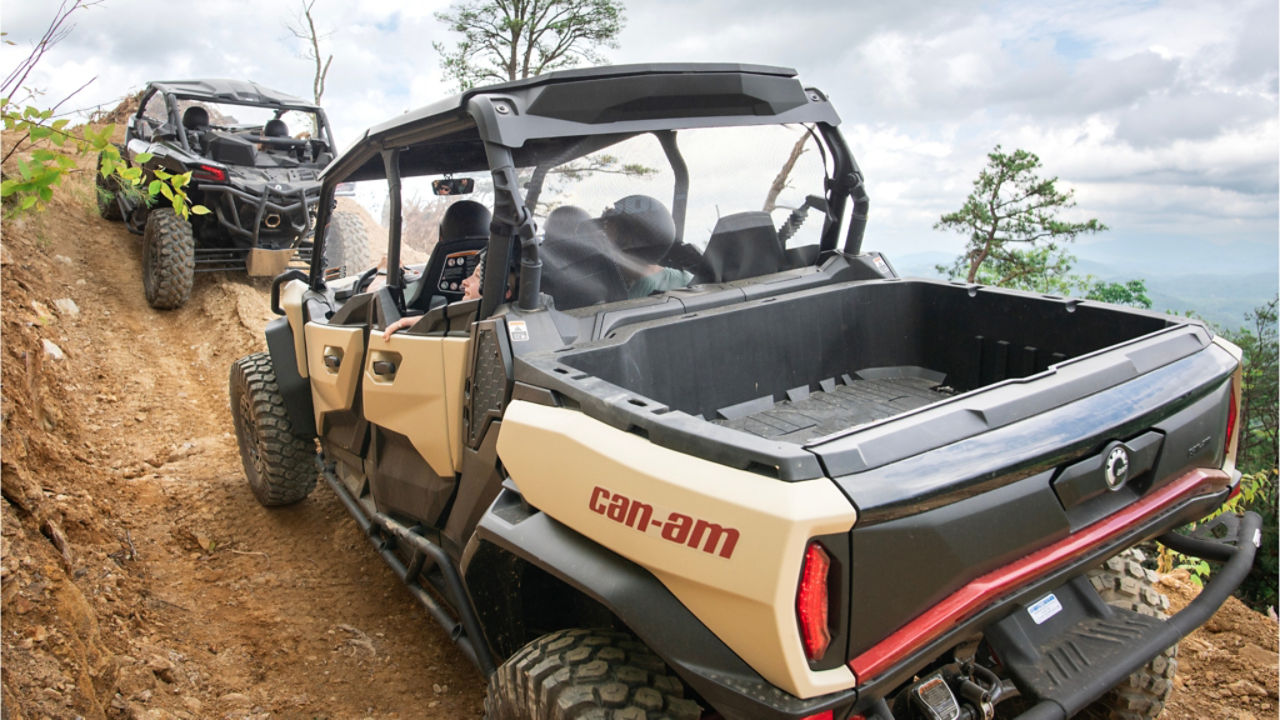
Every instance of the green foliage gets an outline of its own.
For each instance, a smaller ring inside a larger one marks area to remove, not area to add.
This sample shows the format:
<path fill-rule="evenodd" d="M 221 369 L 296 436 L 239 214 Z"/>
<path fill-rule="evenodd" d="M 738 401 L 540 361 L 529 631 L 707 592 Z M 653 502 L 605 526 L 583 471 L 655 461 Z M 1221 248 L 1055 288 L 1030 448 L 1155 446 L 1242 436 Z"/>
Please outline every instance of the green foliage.
<path fill-rule="evenodd" d="M 1095 300 L 1114 304 L 1127 305 L 1144 309 L 1150 309 L 1152 305 L 1144 280 L 1136 279 L 1122 283 L 1097 281 L 1087 277 L 1082 284 L 1086 299 Z"/>
<path fill-rule="evenodd" d="M 44 210 L 65 176 L 76 171 L 80 157 L 100 152 L 100 168 L 104 177 L 115 176 L 115 186 L 126 189 L 135 188 L 142 182 L 141 169 L 128 167 L 110 140 L 114 127 L 95 132 L 91 127 L 69 128 L 68 118 L 54 118 L 59 103 L 46 108 L 30 102 L 40 95 L 39 91 L 24 87 L 25 80 L 46 52 L 69 34 L 68 18 L 78 10 L 99 4 L 92 0 L 73 0 L 60 4 L 51 22 L 30 53 L 14 67 L 0 84 L 0 117 L 5 132 L 18 139 L 6 138 L 3 163 L 16 156 L 16 175 L 6 174 L 0 179 L 0 199 L 5 217 L 13 217 L 27 212 Z M 151 199 L 162 194 L 182 217 L 187 217 L 190 212 L 208 213 L 202 206 L 190 207 L 184 188 L 189 180 L 189 175 L 172 175 L 158 171 L 152 174 L 160 184 L 151 183 L 146 190 Z M 14 100 L 17 92 L 25 92 L 28 101 L 23 104 Z M 139 157 L 134 160 L 141 165 L 151 158 Z"/>
<path fill-rule="evenodd" d="M 1277 443 L 1277 414 L 1280 407 L 1278 384 L 1280 367 L 1277 362 L 1277 306 L 1279 297 L 1255 308 L 1246 318 L 1253 325 L 1220 333 L 1240 347 L 1243 353 L 1243 366 L 1236 465 L 1243 473 L 1239 493 L 1210 518 L 1222 513 L 1257 512 L 1262 519 L 1262 542 L 1255 558 L 1254 567 L 1237 591 L 1242 600 L 1259 611 L 1278 605 L 1277 578 L 1280 574 L 1280 534 L 1277 530 L 1277 511 L 1280 465 Z M 1192 572 L 1193 579 L 1198 581 L 1209 576 L 1209 565 L 1162 548 L 1160 555 L 1161 570 L 1184 567 Z"/>
<path fill-rule="evenodd" d="M 4 216 L 14 217 L 30 211 L 43 211 L 52 198 L 54 188 L 60 187 L 65 176 L 76 171 L 79 156 L 99 155 L 99 171 L 103 177 L 114 177 L 116 186 L 127 191 L 139 188 L 144 180 L 142 167 L 128 165 L 122 158 L 118 147 L 111 142 L 114 126 L 109 125 L 97 130 L 89 126 L 67 129 L 68 119 L 52 119 L 52 110 L 28 106 L 20 110 L 6 98 L 0 98 L 0 112 L 5 130 L 23 134 L 23 138 L 8 153 L 13 154 L 25 145 L 27 152 L 18 155 L 16 162 L 18 175 L 0 180 L 0 197 L 4 202 Z M 183 217 L 210 212 L 202 206 L 190 206 L 185 190 L 191 173 L 175 174 L 156 169 L 144 192 L 150 205 L 161 196 Z M 151 155 L 144 153 L 133 158 L 140 165 L 150 161 Z"/>
<path fill-rule="evenodd" d="M 1280 298 L 1274 298 L 1269 302 L 1255 308 L 1245 319 L 1252 325 L 1233 331 L 1222 332 L 1223 336 L 1241 348 L 1244 356 L 1244 371 L 1240 408 L 1240 436 L 1237 454 L 1237 465 L 1247 471 L 1271 470 L 1277 466 L 1277 400 L 1280 396 L 1280 365 L 1277 361 L 1277 304 Z"/>
<path fill-rule="evenodd" d="M 958 232 L 969 237 L 965 249 L 950 267 L 939 266 L 938 270 L 952 277 L 964 277 L 967 281 L 1044 292 L 1065 292 L 1077 281 L 1068 275 L 1075 258 L 1065 252 L 1062 245 L 1072 242 L 1081 234 L 1105 231 L 1107 227 L 1096 219 L 1079 222 L 1068 222 L 1058 218 L 1058 212 L 1074 207 L 1073 191 L 1060 192 L 1057 188 L 1057 178 L 1043 179 L 1037 173 L 1042 167 L 1040 159 L 1033 153 L 1020 149 L 1006 154 L 998 144 L 988 155 L 988 164 L 973 183 L 973 189 L 960 210 L 943 215 L 933 228 Z"/>
<path fill-rule="evenodd" d="M 1280 298 L 1275 298 L 1259 306 L 1245 318 L 1251 325 L 1222 334 L 1242 349 L 1244 364 L 1239 412 L 1239 439 L 1237 449 L 1237 467 L 1247 474 L 1242 482 L 1244 489 L 1237 499 L 1239 509 L 1256 511 L 1263 519 L 1263 541 L 1251 572 L 1238 592 L 1247 603 L 1258 609 L 1276 606 L 1280 601 L 1277 595 L 1277 578 L 1280 573 L 1280 539 L 1277 531 L 1278 469 L 1277 421 L 1280 408 L 1280 365 L 1278 361 L 1277 308 Z"/>
<path fill-rule="evenodd" d="M 624 25 L 624 9 L 620 0 L 458 0 L 445 12 L 436 13 L 436 18 L 463 37 L 451 48 L 440 42 L 433 43 L 446 76 L 456 81 L 461 91 L 483 84 L 517 80 L 584 63 L 601 64 L 604 60 L 596 50 L 601 47 L 616 47 L 616 37 Z"/>

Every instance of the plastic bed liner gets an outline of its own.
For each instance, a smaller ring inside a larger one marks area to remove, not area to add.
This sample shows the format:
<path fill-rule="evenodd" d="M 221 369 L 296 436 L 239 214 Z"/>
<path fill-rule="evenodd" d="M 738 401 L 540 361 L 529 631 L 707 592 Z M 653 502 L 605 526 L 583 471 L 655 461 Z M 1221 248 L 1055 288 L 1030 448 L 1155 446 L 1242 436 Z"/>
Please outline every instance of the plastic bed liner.
<path fill-rule="evenodd" d="M 820 381 L 816 391 L 804 386 L 788 391 L 785 399 L 776 402 L 769 396 L 719 409 L 711 420 L 717 424 L 769 439 L 803 443 L 853 427 L 889 418 L 933 403 L 954 394 L 954 390 L 942 384 L 943 375 L 923 368 L 886 368 L 866 370 Z"/>

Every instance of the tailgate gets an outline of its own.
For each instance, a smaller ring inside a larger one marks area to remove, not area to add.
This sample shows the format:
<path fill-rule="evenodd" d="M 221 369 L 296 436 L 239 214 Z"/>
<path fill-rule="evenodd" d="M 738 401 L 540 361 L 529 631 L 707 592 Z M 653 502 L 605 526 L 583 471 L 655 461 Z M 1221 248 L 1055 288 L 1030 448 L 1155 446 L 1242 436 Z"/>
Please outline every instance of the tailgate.
<path fill-rule="evenodd" d="M 1143 359 L 1158 357 L 1141 343 L 1124 353 L 1104 353 L 1058 369 L 1051 381 L 1015 381 L 861 432 L 829 440 L 811 447 L 860 513 L 852 534 L 847 656 L 862 681 L 886 670 L 908 654 L 956 632 L 994 602 L 1029 592 L 1053 576 L 1060 581 L 1126 546 L 1201 516 L 1219 504 L 1235 478 L 1221 470 L 1226 454 L 1226 422 L 1237 359 L 1215 343 L 1166 364 L 1144 368 Z M 1024 561 L 1039 551 L 1040 563 L 1028 566 Z"/>

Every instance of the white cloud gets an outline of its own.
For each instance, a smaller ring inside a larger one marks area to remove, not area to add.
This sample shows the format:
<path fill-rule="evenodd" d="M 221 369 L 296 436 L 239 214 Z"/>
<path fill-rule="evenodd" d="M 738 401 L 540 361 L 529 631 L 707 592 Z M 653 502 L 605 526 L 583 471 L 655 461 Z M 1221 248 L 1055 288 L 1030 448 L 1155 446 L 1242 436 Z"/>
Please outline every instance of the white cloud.
<path fill-rule="evenodd" d="M 616 62 L 716 61 L 774 64 L 797 68 L 803 80 L 827 92 L 845 120 L 844 132 L 867 177 L 873 205 L 868 239 L 889 252 L 958 248 L 959 239 L 932 231 L 937 216 L 959 207 L 992 146 L 1022 147 L 1041 155 L 1047 173 L 1076 189 L 1080 212 L 1100 218 L 1114 229 L 1084 245 L 1108 242 L 1156 243 L 1168 235 L 1229 238 L 1275 255 L 1278 225 L 1278 9 L 1274 0 L 1152 0 L 1130 4 L 1104 0 L 1055 0 L 1043 3 L 979 0 L 834 3 L 824 0 L 647 0 L 628 3 L 626 28 L 609 56 Z M 286 26 L 295 18 L 297 3 L 241 0 L 175 5 L 157 0 L 108 0 L 74 16 L 75 30 L 46 56 L 30 81 L 57 101 L 96 73 L 98 80 L 68 104 L 68 108 L 114 102 L 152 78 L 241 77 L 309 97 L 313 67 Z M 333 61 L 324 102 L 342 143 L 350 143 L 364 128 L 451 94 L 430 43 L 452 39 L 433 14 L 449 6 L 447 0 L 318 1 L 315 13 Z M 1 11 L 7 37 L 22 44 L 39 36 L 54 11 L 50 3 L 8 2 Z M 0 47 L 0 69 L 14 66 L 28 48 Z"/>

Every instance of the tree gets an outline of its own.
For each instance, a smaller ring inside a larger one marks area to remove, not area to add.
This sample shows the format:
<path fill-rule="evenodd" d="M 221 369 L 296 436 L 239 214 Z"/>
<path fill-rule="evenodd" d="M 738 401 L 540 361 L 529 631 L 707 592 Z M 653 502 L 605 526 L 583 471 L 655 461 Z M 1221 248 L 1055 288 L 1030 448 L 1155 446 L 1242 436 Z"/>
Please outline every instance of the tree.
<path fill-rule="evenodd" d="M 1056 178 L 1043 179 L 1036 174 L 1042 167 L 1040 159 L 1033 153 L 1020 149 L 1006 154 L 998 144 L 988 155 L 988 164 L 973 183 L 973 190 L 960 210 L 942 216 L 933 229 L 957 231 L 968 236 L 967 246 L 950 268 L 939 266 L 938 270 L 953 277 L 963 276 L 967 281 L 1046 292 L 1066 290 L 1071 284 L 1069 272 L 1075 259 L 1062 249 L 1063 244 L 1073 242 L 1080 234 L 1104 231 L 1107 227 L 1094 218 L 1080 223 L 1058 219 L 1059 212 L 1075 207 L 1073 191 L 1059 192 Z"/>
<path fill-rule="evenodd" d="M 804 147 L 809 138 L 807 132 L 801 132 L 793 146 L 787 158 L 772 182 L 768 191 L 762 208 L 763 212 L 772 212 L 776 207 L 777 198 L 781 192 L 789 186 L 789 177 L 801 155 L 806 151 Z"/>
<path fill-rule="evenodd" d="M 1278 409 L 1280 366 L 1277 356 L 1277 304 L 1280 298 L 1274 299 L 1259 306 L 1246 316 L 1246 321 L 1252 324 L 1235 331 L 1222 333 L 1242 349 L 1244 356 L 1244 373 L 1240 409 L 1240 437 L 1238 449 L 1237 465 L 1247 472 L 1274 470 L 1277 465 Z"/>
<path fill-rule="evenodd" d="M 1081 289 L 1085 291 L 1085 298 L 1114 304 L 1127 305 L 1144 309 L 1151 309 L 1152 301 L 1148 295 L 1144 280 L 1136 279 L 1121 283 L 1113 282 L 1095 281 L 1088 277 L 1081 284 Z"/>
<path fill-rule="evenodd" d="M 314 104 L 320 105 L 325 89 L 325 82 L 333 57 L 331 53 L 321 62 L 322 53 L 320 49 L 320 39 L 329 35 L 320 36 L 317 31 L 312 13 L 316 0 L 300 0 L 302 14 L 299 19 L 300 23 L 305 23 L 305 29 L 289 25 L 289 29 L 295 37 L 306 41 L 310 44 L 306 51 L 306 57 L 312 60 L 315 66 L 313 81 L 313 88 Z M 319 128 L 313 128 L 313 132 L 318 132 Z"/>
<path fill-rule="evenodd" d="M 63 0 L 46 30 L 30 52 L 0 83 L 0 116 L 5 131 L 15 133 L 17 141 L 7 142 L 3 163 L 16 155 L 16 175 L 6 175 L 0 183 L 0 198 L 4 203 L 4 214 L 10 217 L 33 210 L 43 210 L 66 175 L 76 171 L 78 158 L 98 153 L 98 172 L 123 191 L 139 193 L 152 203 L 161 195 L 170 201 L 175 211 L 184 218 L 190 213 L 204 214 L 210 211 L 201 205 L 190 206 L 185 189 L 191 174 L 171 174 L 159 169 L 153 172 L 154 179 L 143 188 L 142 168 L 128 166 L 121 158 L 119 148 L 110 141 L 115 127 L 110 125 L 97 132 L 88 126 L 69 128 L 70 119 L 55 117 L 58 108 L 97 78 L 92 78 L 78 89 L 50 107 L 40 107 L 37 98 L 43 93 L 25 86 L 27 78 L 46 52 L 68 35 L 74 27 L 67 20 L 77 10 L 101 4 L 102 0 Z M 135 160 L 145 164 L 151 157 L 141 153 Z M 20 91 L 26 94 L 20 101 L 15 98 Z M 16 44 L 6 38 L 5 43 Z"/>
<path fill-rule="evenodd" d="M 447 12 L 436 13 L 436 18 L 463 37 L 451 50 L 439 42 L 433 43 L 447 77 L 456 81 L 461 91 L 482 84 L 517 80 L 583 63 L 601 64 L 603 59 L 596 50 L 601 47 L 616 47 L 616 37 L 624 25 L 623 6 L 619 0 L 458 0 Z"/>
<path fill-rule="evenodd" d="M 1238 426 L 1237 467 L 1243 472 L 1240 494 L 1229 503 L 1233 511 L 1253 510 L 1263 518 L 1262 542 L 1253 568 L 1237 592 L 1248 604 L 1260 610 L 1275 606 L 1278 602 L 1276 580 L 1280 560 L 1277 556 L 1277 505 L 1278 427 L 1280 367 L 1278 359 L 1277 309 L 1280 297 L 1258 306 L 1246 316 L 1247 326 L 1221 334 L 1241 348 L 1243 355 L 1243 371 Z"/>

